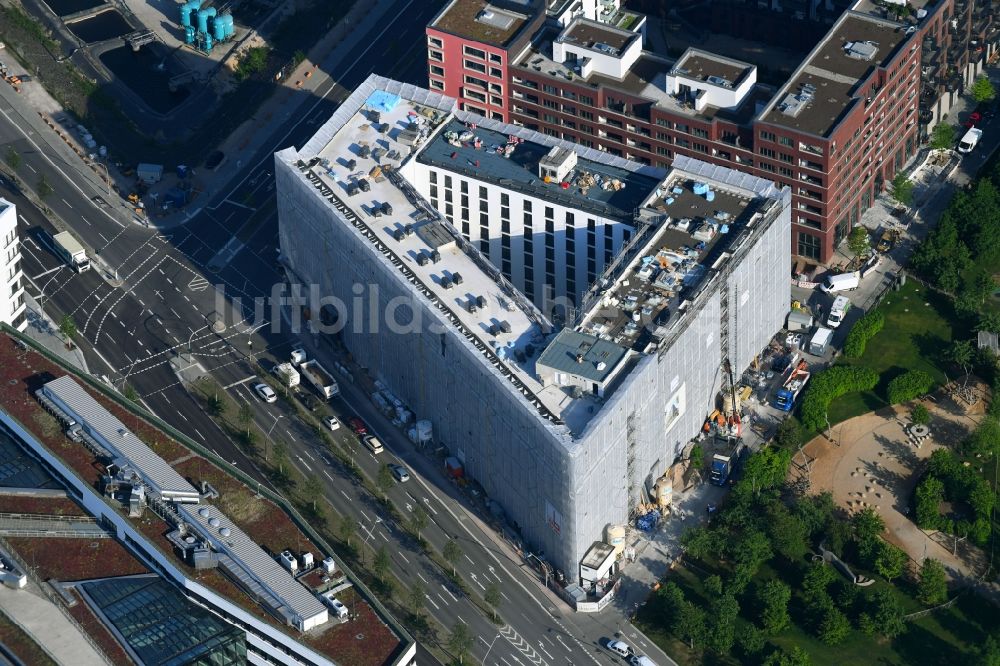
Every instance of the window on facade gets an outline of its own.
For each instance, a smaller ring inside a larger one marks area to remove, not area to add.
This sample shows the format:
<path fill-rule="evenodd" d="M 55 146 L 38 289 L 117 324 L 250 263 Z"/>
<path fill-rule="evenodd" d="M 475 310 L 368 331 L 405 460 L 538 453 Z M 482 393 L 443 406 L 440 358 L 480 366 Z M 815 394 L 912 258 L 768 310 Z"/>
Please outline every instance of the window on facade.
<path fill-rule="evenodd" d="M 697 137 L 707 139 L 709 135 L 707 131 L 701 128 L 693 127 L 691 130 L 691 134 Z"/>
<path fill-rule="evenodd" d="M 484 50 L 478 49 L 464 44 L 463 49 L 464 54 L 473 57 L 485 60 L 486 58 L 486 53 Z"/>
<path fill-rule="evenodd" d="M 430 88 L 433 89 L 442 91 L 445 89 L 444 82 L 434 79 L 430 79 Z"/>
<path fill-rule="evenodd" d="M 580 94 L 579 99 L 580 103 L 587 106 L 594 106 L 594 100 L 592 97 Z"/>
<path fill-rule="evenodd" d="M 441 39 L 436 37 L 432 37 L 428 36 L 428 44 L 435 47 L 439 48 L 443 48 L 443 43 Z"/>
<path fill-rule="evenodd" d="M 487 88 L 487 81 L 473 76 L 465 75 L 464 77 L 464 81 L 466 84 L 478 86 L 485 89 Z"/>
<path fill-rule="evenodd" d="M 491 53 L 489 55 L 489 60 L 492 62 L 502 64 L 503 60 L 501 54 Z"/>
<path fill-rule="evenodd" d="M 436 65 L 430 65 L 430 71 L 432 75 L 443 77 L 445 76 L 445 72 L 444 68 Z"/>
<path fill-rule="evenodd" d="M 441 52 L 430 50 L 429 53 L 429 58 L 434 61 L 443 62 L 443 55 Z"/>
<path fill-rule="evenodd" d="M 480 72 L 485 74 L 487 70 L 486 65 L 473 61 L 465 59 L 463 63 L 464 68 L 468 70 Z"/>
<path fill-rule="evenodd" d="M 798 237 L 798 255 L 809 258 L 818 260 L 820 258 L 821 244 L 821 239 L 811 234 L 800 231 Z"/>
<path fill-rule="evenodd" d="M 503 78 L 503 73 L 501 69 L 494 67 L 490 67 L 489 74 L 491 77 L 498 78 Z"/>
<path fill-rule="evenodd" d="M 761 130 L 759 135 L 762 140 L 771 141 L 771 142 L 775 141 L 775 134 L 772 132 L 764 130 Z"/>
<path fill-rule="evenodd" d="M 680 132 L 689 133 L 690 129 L 688 125 L 680 123 L 675 123 L 674 128 L 675 130 Z"/>
<path fill-rule="evenodd" d="M 765 157 L 774 158 L 776 154 L 774 150 L 772 149 L 761 147 L 759 151 L 760 154 Z"/>

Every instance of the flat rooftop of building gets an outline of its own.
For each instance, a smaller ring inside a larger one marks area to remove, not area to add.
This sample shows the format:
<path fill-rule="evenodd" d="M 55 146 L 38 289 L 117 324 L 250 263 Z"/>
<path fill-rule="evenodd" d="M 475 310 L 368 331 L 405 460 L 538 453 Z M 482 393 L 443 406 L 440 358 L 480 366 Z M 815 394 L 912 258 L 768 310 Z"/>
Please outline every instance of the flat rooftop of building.
<path fill-rule="evenodd" d="M 772 105 L 760 116 L 763 121 L 811 134 L 826 137 L 836 127 L 844 113 L 861 96 L 856 88 L 879 66 L 883 66 L 894 57 L 899 47 L 910 38 L 905 25 L 855 12 L 846 12 L 774 98 Z"/>
<path fill-rule="evenodd" d="M 516 65 L 524 69 L 544 74 L 559 82 L 585 82 L 595 87 L 601 86 L 622 91 L 648 99 L 659 107 L 693 118 L 710 120 L 716 117 L 739 124 L 747 123 L 773 98 L 773 89 L 760 85 L 753 87 L 738 107 L 730 109 L 707 107 L 700 111 L 695 110 L 692 106 L 683 104 L 666 91 L 666 76 L 674 66 L 675 62 L 644 51 L 623 78 L 619 79 L 597 73 L 584 77 L 562 64 L 552 60 L 552 41 L 543 39 L 539 47 L 526 50 Z M 518 76 L 516 68 L 511 75 Z"/>
<path fill-rule="evenodd" d="M 697 49 L 689 48 L 677 61 L 673 67 L 673 71 L 680 75 L 704 82 L 727 87 L 738 87 L 744 78 L 752 72 L 754 65 L 742 62 Z"/>
<path fill-rule="evenodd" d="M 472 133 L 483 143 L 480 149 L 475 148 L 471 139 L 456 146 L 444 136 L 450 132 L 464 133 L 467 129 L 465 124 L 453 119 L 420 152 L 418 160 L 423 163 L 466 174 L 474 178 L 511 188 L 559 204 L 631 223 L 636 209 L 656 187 L 658 181 L 654 178 L 621 168 L 579 157 L 573 174 L 567 179 L 571 186 L 564 188 L 562 183 L 546 183 L 539 175 L 538 165 L 552 147 L 528 141 L 519 142 L 508 158 L 496 151 L 507 144 L 510 135 L 479 126 Z M 584 173 L 599 176 L 602 182 L 617 182 L 624 186 L 618 189 L 593 186 L 584 190 L 573 183 Z"/>
<path fill-rule="evenodd" d="M 613 49 L 620 54 L 633 40 L 642 38 L 639 33 L 624 30 L 599 22 L 578 17 L 567 26 L 560 36 L 561 41 L 577 44 L 586 48 L 603 51 L 602 45 Z"/>
<path fill-rule="evenodd" d="M 430 26 L 455 35 L 489 44 L 504 46 L 513 39 L 529 17 L 525 14 L 497 7 L 483 0 L 454 0 L 441 11 Z M 530 7 L 525 7 L 525 11 L 530 11 Z"/>
<path fill-rule="evenodd" d="M 376 166 L 399 166 L 399 162 L 361 157 L 360 146 L 366 144 L 406 153 L 409 147 L 397 142 L 401 132 L 416 118 L 421 117 L 430 136 L 418 150 L 437 140 L 436 136 L 449 127 L 467 129 L 451 115 L 456 101 L 440 94 L 372 75 L 342 104 L 335 114 L 299 152 L 289 149 L 278 154 L 278 158 L 290 160 L 316 188 L 318 197 L 326 198 L 373 245 L 373 251 L 392 264 L 420 295 L 428 299 L 441 315 L 484 356 L 486 361 L 496 367 L 502 364 L 512 371 L 508 378 L 514 389 L 535 405 L 543 416 L 558 423 L 558 414 L 537 397 L 541 387 L 533 374 L 533 358 L 526 355 L 525 348 L 542 349 L 550 324 L 527 298 L 504 280 L 503 276 L 405 181 L 401 173 L 393 173 L 392 178 L 369 179 L 371 190 L 350 196 L 348 186 L 357 174 L 367 174 Z M 371 95 L 392 95 L 395 103 L 382 109 L 380 122 L 390 128 L 384 135 L 375 131 L 366 111 Z M 377 204 L 388 203 L 392 209 L 391 215 L 376 215 Z M 440 261 L 422 263 L 418 260 L 437 249 Z M 481 297 L 482 306 L 470 313 L 468 303 Z M 486 152 L 469 149 L 471 158 L 484 160 Z M 355 170 L 344 168 L 350 158 L 356 162 Z M 505 145 L 507 135 L 500 135 Z M 405 233 L 408 226 L 414 233 Z"/>
<path fill-rule="evenodd" d="M 877 3 L 872 0 L 860 0 L 850 9 L 853 11 L 871 14 L 878 17 L 894 19 L 895 15 L 891 10 L 893 5 L 886 3 Z M 904 6 L 909 10 L 908 16 L 899 20 L 905 22 L 910 19 L 916 20 L 916 13 L 925 8 L 929 13 L 933 10 L 934 6 L 943 5 L 939 0 L 910 0 L 904 5 L 896 5 L 901 7 Z"/>
<path fill-rule="evenodd" d="M 568 329 L 564 329 L 552 340 L 539 357 L 538 363 L 558 371 L 571 373 L 595 382 L 602 382 L 611 374 L 626 355 L 628 350 L 609 341 Z"/>

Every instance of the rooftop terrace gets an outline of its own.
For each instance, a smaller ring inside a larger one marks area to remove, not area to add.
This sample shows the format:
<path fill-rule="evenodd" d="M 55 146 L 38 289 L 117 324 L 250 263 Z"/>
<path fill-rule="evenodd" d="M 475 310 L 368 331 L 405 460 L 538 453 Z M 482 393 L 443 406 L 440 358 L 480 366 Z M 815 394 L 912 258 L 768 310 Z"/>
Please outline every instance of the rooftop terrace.
<path fill-rule="evenodd" d="M 443 9 L 432 23 L 431 27 L 463 37 L 490 44 L 504 46 L 513 39 L 529 18 L 524 14 L 499 8 L 483 0 L 454 0 Z"/>
<path fill-rule="evenodd" d="M 542 40 L 537 47 L 526 50 L 514 65 L 529 72 L 534 72 L 564 83 L 568 81 L 588 85 L 594 88 L 603 87 L 624 92 L 647 99 L 657 106 L 679 114 L 708 121 L 717 118 L 740 124 L 747 124 L 773 96 L 773 89 L 760 85 L 754 87 L 736 108 L 721 108 L 709 106 L 700 111 L 667 92 L 667 74 L 676 66 L 676 62 L 644 51 L 633 64 L 624 77 L 620 79 L 595 72 L 586 77 L 565 64 L 553 61 L 551 38 L 555 38 L 556 33 L 548 32 L 548 39 Z M 706 72 L 712 67 L 707 60 L 697 60 L 691 65 L 700 64 Z M 520 76 L 515 68 L 511 76 Z M 720 67 L 719 71 L 733 72 Z"/>
<path fill-rule="evenodd" d="M 673 71 L 680 75 L 700 81 L 725 87 L 736 87 L 754 69 L 753 65 L 734 60 L 696 49 L 688 49 L 673 66 Z"/>
<path fill-rule="evenodd" d="M 847 12 L 792 76 L 762 115 L 760 120 L 819 136 L 827 137 L 838 124 L 846 111 L 857 99 L 866 97 L 857 87 L 878 67 L 884 66 L 895 57 L 898 50 L 910 37 L 904 25 L 854 12 Z"/>
<path fill-rule="evenodd" d="M 621 29 L 597 22 L 578 18 L 571 23 L 562 33 L 560 39 L 568 43 L 577 44 L 589 49 L 610 53 L 618 53 L 625 49 L 626 45 L 636 39 L 641 39 L 641 34 Z"/>
<path fill-rule="evenodd" d="M 482 142 L 482 148 L 476 149 L 473 138 L 466 141 L 450 140 L 451 132 L 460 135 L 467 130 L 465 124 L 453 118 L 420 152 L 418 160 L 423 163 L 458 172 L 556 203 L 631 223 L 636 209 L 656 187 L 658 181 L 654 178 L 608 164 L 594 162 L 585 158 L 578 158 L 575 171 L 565 182 L 572 182 L 584 172 L 599 177 L 600 182 L 619 183 L 624 187 L 605 189 L 601 185 L 584 189 L 573 186 L 565 188 L 558 182 L 546 183 L 539 177 L 538 163 L 549 151 L 551 147 L 528 141 L 519 142 L 509 155 L 502 154 L 496 150 L 507 145 L 509 135 L 479 125 L 472 134 Z"/>

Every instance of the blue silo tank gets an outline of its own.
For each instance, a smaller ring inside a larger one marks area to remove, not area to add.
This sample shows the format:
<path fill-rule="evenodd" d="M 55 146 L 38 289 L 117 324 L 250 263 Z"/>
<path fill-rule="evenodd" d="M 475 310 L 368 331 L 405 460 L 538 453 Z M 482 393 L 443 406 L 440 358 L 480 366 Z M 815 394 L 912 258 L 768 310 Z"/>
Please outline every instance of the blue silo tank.
<path fill-rule="evenodd" d="M 213 32 L 216 42 L 220 42 L 224 40 L 226 35 L 225 28 L 225 21 L 224 16 L 216 16 L 213 20 Z"/>
<path fill-rule="evenodd" d="M 185 4 L 180 6 L 180 13 L 181 25 L 186 28 L 190 27 L 191 23 L 190 17 L 192 10 L 189 4 Z"/>
<path fill-rule="evenodd" d="M 208 35 L 208 20 L 216 15 L 216 10 L 213 6 L 208 8 L 199 10 L 197 15 L 198 17 L 198 32 L 204 34 Z"/>
<path fill-rule="evenodd" d="M 235 31 L 234 28 L 234 20 L 232 14 L 226 14 L 224 15 L 226 34 L 226 38 L 230 38 L 233 37 Z"/>
<path fill-rule="evenodd" d="M 196 31 L 194 26 L 189 25 L 185 27 L 185 43 L 191 45 L 189 44 L 194 44 L 195 40 Z"/>
<path fill-rule="evenodd" d="M 208 33 L 204 33 L 204 50 L 207 52 L 211 51 L 213 47 L 213 41 L 212 36 Z"/>

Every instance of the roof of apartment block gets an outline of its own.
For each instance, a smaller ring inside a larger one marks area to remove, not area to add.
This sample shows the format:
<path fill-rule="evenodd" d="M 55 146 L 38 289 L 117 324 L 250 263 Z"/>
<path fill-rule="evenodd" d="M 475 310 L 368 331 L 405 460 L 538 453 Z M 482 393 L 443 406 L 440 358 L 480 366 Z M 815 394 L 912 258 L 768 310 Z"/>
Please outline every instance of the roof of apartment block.
<path fill-rule="evenodd" d="M 642 38 L 640 33 L 624 30 L 599 22 L 582 18 L 577 18 L 560 34 L 560 41 L 576 44 L 591 49 L 602 50 L 601 44 L 621 52 L 631 41 Z"/>
<path fill-rule="evenodd" d="M 454 0 L 431 22 L 430 27 L 476 41 L 503 46 L 515 37 L 521 28 L 528 20 L 528 15 L 497 7 L 483 0 Z M 530 11 L 529 6 L 524 9 Z"/>
<path fill-rule="evenodd" d="M 721 85 L 736 88 L 748 74 L 754 69 L 754 65 L 689 47 L 673 66 L 673 71 L 679 75 L 715 85 Z"/>
<path fill-rule="evenodd" d="M 884 66 L 895 56 L 900 46 L 910 38 L 905 25 L 855 12 L 847 12 L 800 66 L 760 117 L 761 121 L 824 137 L 828 136 L 854 101 L 866 95 L 858 88 L 877 67 Z"/>
<path fill-rule="evenodd" d="M 716 117 L 738 124 L 744 124 L 750 121 L 773 96 L 773 90 L 761 85 L 755 86 L 738 107 L 729 109 L 707 107 L 700 111 L 682 104 L 666 91 L 666 75 L 675 67 L 675 62 L 644 51 L 637 59 L 624 77 L 620 79 L 593 72 L 587 77 L 583 77 L 564 64 L 557 63 L 552 60 L 552 42 L 543 40 L 539 46 L 525 51 L 516 65 L 530 72 L 542 74 L 554 80 L 556 87 L 564 87 L 567 81 L 579 85 L 589 85 L 594 88 L 603 87 L 622 91 L 648 100 L 659 107 L 684 116 L 709 121 Z M 513 69 L 513 76 L 518 76 L 517 71 Z"/>
<path fill-rule="evenodd" d="M 471 133 L 482 142 L 481 148 L 476 148 L 472 138 L 456 146 L 445 137 L 451 132 L 462 133 L 467 131 L 467 126 L 456 119 L 449 122 L 421 151 L 418 158 L 421 162 L 467 175 L 473 178 L 507 187 L 547 201 L 610 218 L 631 222 L 636 208 L 656 189 L 657 179 L 605 163 L 600 163 L 580 157 L 574 172 L 567 182 L 576 181 L 585 174 L 598 177 L 602 183 L 619 183 L 622 187 L 605 189 L 600 184 L 587 188 L 582 188 L 571 182 L 569 187 L 557 182 L 547 183 L 539 176 L 538 163 L 550 150 L 550 146 L 528 141 L 519 142 L 508 157 L 496 151 L 508 144 L 509 134 L 479 126 Z"/>

